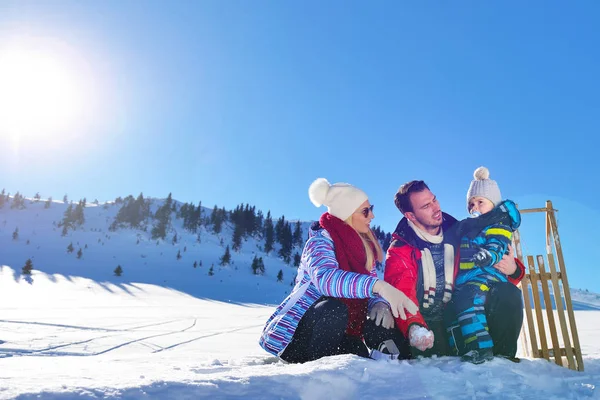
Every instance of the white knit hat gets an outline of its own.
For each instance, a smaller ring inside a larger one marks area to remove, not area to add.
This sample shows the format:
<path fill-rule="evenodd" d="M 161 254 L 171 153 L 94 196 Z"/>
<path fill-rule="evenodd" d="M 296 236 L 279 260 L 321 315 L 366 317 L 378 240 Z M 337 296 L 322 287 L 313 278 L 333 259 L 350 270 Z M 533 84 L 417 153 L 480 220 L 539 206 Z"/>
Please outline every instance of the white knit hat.
<path fill-rule="evenodd" d="M 336 183 L 332 185 L 324 178 L 317 178 L 310 186 L 308 191 L 311 202 L 317 207 L 324 205 L 328 207 L 328 212 L 341 220 L 345 220 L 353 214 L 368 198 L 365 192 L 347 183 Z"/>
<path fill-rule="evenodd" d="M 485 167 L 481 166 L 474 171 L 474 179 L 471 183 L 467 193 L 467 210 L 469 206 L 468 204 L 470 199 L 476 196 L 484 197 L 491 201 L 496 206 L 502 201 L 500 190 L 496 181 L 489 179 L 489 170 Z"/>

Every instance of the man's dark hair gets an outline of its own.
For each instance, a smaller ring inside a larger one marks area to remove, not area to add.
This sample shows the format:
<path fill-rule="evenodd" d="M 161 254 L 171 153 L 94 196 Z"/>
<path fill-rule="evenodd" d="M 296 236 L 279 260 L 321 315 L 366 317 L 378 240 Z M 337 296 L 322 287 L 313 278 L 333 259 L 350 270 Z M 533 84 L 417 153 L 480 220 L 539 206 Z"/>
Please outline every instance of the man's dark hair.
<path fill-rule="evenodd" d="M 410 197 L 411 193 L 420 192 L 424 191 L 429 189 L 427 185 L 424 181 L 420 180 L 414 180 L 401 185 L 394 198 L 394 202 L 396 206 L 400 211 L 403 215 L 407 212 L 413 212 L 412 205 L 410 201 Z"/>

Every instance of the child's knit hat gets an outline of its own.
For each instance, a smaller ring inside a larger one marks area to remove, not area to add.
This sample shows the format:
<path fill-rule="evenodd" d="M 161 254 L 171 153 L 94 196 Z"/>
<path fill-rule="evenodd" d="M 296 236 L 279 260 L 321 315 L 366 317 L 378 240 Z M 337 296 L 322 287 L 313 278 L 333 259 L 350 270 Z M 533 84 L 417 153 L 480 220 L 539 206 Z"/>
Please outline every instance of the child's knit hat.
<path fill-rule="evenodd" d="M 328 207 L 328 212 L 341 220 L 345 220 L 353 214 L 368 198 L 365 192 L 347 183 L 339 183 L 331 184 L 324 178 L 318 178 L 309 186 L 309 197 L 312 203 L 319 208 L 322 204 Z"/>
<path fill-rule="evenodd" d="M 470 199 L 476 196 L 480 196 L 489 199 L 496 207 L 501 201 L 501 194 L 497 182 L 489 178 L 489 170 L 485 167 L 481 166 L 474 171 L 474 179 L 471 183 L 467 193 L 467 210 L 468 208 L 468 204 Z"/>

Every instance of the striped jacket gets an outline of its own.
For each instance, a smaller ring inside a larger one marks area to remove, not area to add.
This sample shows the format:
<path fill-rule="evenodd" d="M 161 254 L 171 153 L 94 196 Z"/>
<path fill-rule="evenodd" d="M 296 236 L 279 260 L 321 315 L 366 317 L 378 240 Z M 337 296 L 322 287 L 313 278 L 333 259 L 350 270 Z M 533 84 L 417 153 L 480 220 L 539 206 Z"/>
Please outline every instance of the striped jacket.
<path fill-rule="evenodd" d="M 309 231 L 309 237 L 305 245 L 302 255 L 295 286 L 292 291 L 276 309 L 266 323 L 259 341 L 260 346 L 273 355 L 280 356 L 291 341 L 300 320 L 308 309 L 322 296 L 342 298 L 371 298 L 373 294 L 373 287 L 378 278 L 374 267 L 369 275 L 341 270 L 335 257 L 334 244 L 330 234 L 316 223 Z"/>
<path fill-rule="evenodd" d="M 521 220 L 519 211 L 511 200 L 506 200 L 496 207 L 505 215 L 499 222 L 490 225 L 481 230 L 475 237 L 463 236 L 460 242 L 460 261 L 458 274 L 456 278 L 456 285 L 459 286 L 469 283 L 478 284 L 485 284 L 490 281 L 503 282 L 509 281 L 506 276 L 492 266 L 500 261 L 506 252 L 512 240 L 512 234 L 520 225 Z"/>

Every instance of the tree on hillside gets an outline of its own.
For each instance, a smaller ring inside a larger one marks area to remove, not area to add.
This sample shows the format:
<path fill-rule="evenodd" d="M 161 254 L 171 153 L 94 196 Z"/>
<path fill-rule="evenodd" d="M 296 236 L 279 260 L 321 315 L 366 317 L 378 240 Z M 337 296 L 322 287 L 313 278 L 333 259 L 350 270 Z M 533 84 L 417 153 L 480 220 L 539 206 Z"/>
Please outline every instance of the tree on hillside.
<path fill-rule="evenodd" d="M 118 277 L 120 277 L 122 275 L 123 271 L 122 267 L 119 265 L 115 268 L 114 273 L 114 275 Z"/>
<path fill-rule="evenodd" d="M 83 253 L 81 248 L 80 247 L 77 253 L 77 258 L 80 259 L 81 259 Z"/>
<path fill-rule="evenodd" d="M 39 202 L 41 198 L 41 196 L 39 192 L 36 192 L 35 196 L 34 194 L 34 198 L 35 202 Z"/>
<path fill-rule="evenodd" d="M 24 196 L 17 192 L 14 196 L 12 200 L 11 207 L 11 209 L 25 209 L 25 200 Z"/>
<path fill-rule="evenodd" d="M 210 222 L 213 226 L 213 232 L 217 234 L 221 232 L 222 226 L 223 223 L 225 219 L 224 210 L 218 209 L 216 205 L 215 205 L 211 214 L 210 218 Z"/>
<path fill-rule="evenodd" d="M 70 226 L 74 227 L 75 226 L 81 226 L 85 223 L 84 211 L 86 204 L 86 199 L 84 198 L 84 199 L 79 201 L 73 212 L 71 216 L 71 222 Z"/>
<path fill-rule="evenodd" d="M 66 193 L 63 197 L 63 203 L 67 204 L 68 202 L 68 198 Z"/>
<path fill-rule="evenodd" d="M 243 229 L 240 223 L 238 223 L 234 222 L 234 228 L 232 238 L 232 248 L 234 251 L 238 251 L 241 249 L 242 239 Z"/>
<path fill-rule="evenodd" d="M 293 243 L 293 237 L 290 224 L 288 222 L 284 222 L 284 226 L 281 229 L 281 246 L 279 254 L 288 265 L 291 261 L 291 254 L 293 246 L 292 241 Z"/>
<path fill-rule="evenodd" d="M 277 280 L 278 282 L 282 282 L 283 280 L 283 271 L 280 269 L 277 275 Z"/>
<path fill-rule="evenodd" d="M 299 267 L 299 266 L 301 262 L 301 257 L 299 253 L 297 251 L 294 255 L 294 259 L 293 264 L 295 267 Z"/>
<path fill-rule="evenodd" d="M 0 193 L 0 208 L 4 208 L 3 207 L 6 201 L 5 192 L 5 190 L 4 187 Z"/>
<path fill-rule="evenodd" d="M 72 253 L 74 250 L 74 248 L 72 242 L 67 246 L 67 251 L 68 253 Z"/>
<path fill-rule="evenodd" d="M 50 196 L 46 201 L 44 204 L 44 208 L 50 208 L 50 207 L 52 203 L 52 197 Z"/>
<path fill-rule="evenodd" d="M 277 221 L 275 225 L 275 239 L 278 243 L 282 243 L 284 231 L 287 221 L 285 220 L 285 216 L 281 216 Z"/>
<path fill-rule="evenodd" d="M 214 274 L 214 265 L 211 265 L 210 270 L 209 268 L 208 274 L 209 276 L 213 276 Z"/>
<path fill-rule="evenodd" d="M 302 246 L 303 244 L 302 230 L 301 226 L 300 221 L 296 221 L 295 228 L 293 233 L 292 244 L 294 246 Z"/>
<path fill-rule="evenodd" d="M 180 250 L 178 250 L 178 252 L 176 256 L 177 261 L 178 260 L 182 258 Z"/>
<path fill-rule="evenodd" d="M 224 254 L 220 259 L 220 265 L 222 265 L 222 266 L 230 264 L 231 260 L 231 256 L 229 246 L 227 246 Z"/>
<path fill-rule="evenodd" d="M 31 259 L 29 257 L 26 261 L 25 265 L 22 268 L 22 274 L 27 275 L 31 275 L 31 273 L 33 269 L 33 264 Z"/>
<path fill-rule="evenodd" d="M 109 230 L 114 231 L 121 225 L 125 225 L 134 228 L 140 228 L 142 224 L 150 215 L 150 201 L 143 198 L 143 193 L 140 193 L 136 199 L 129 195 L 125 199 L 120 201 L 123 205 L 119 210 L 113 222 L 109 228 Z"/>
<path fill-rule="evenodd" d="M 253 274 L 258 275 L 263 275 L 265 271 L 265 269 L 262 257 L 259 257 L 255 256 L 251 265 L 251 267 Z"/>
<path fill-rule="evenodd" d="M 274 230 L 273 223 L 270 211 L 268 211 L 267 216 L 264 222 L 264 233 L 265 241 L 264 250 L 267 255 L 273 250 L 274 242 Z"/>
<path fill-rule="evenodd" d="M 16 228 L 12 235 L 13 240 L 18 240 L 19 236 L 19 229 L 17 226 Z"/>
<path fill-rule="evenodd" d="M 151 233 L 154 240 L 159 238 L 164 240 L 166 236 L 168 226 L 170 225 L 171 217 L 172 196 L 170 192 L 168 197 L 164 204 L 156 211 L 155 216 L 156 221 Z"/>

